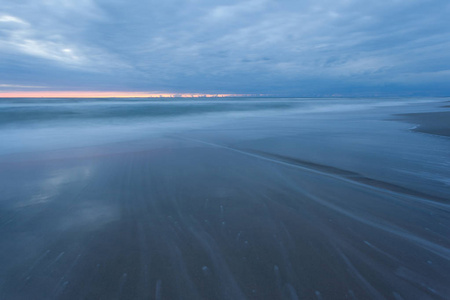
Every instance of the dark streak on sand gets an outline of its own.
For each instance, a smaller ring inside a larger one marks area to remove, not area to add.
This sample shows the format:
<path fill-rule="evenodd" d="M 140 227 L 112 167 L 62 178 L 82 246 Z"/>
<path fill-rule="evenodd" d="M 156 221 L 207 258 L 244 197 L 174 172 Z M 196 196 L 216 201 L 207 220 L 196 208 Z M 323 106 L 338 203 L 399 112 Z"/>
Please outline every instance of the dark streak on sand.
<path fill-rule="evenodd" d="M 330 166 L 323 165 L 316 163 L 273 153 L 250 149 L 241 149 L 210 143 L 204 141 L 192 139 L 186 139 L 188 140 L 212 146 L 226 149 L 240 153 L 264 159 L 272 162 L 290 165 L 294 167 L 299 167 L 305 170 L 313 171 L 326 176 L 334 176 L 343 180 L 348 180 L 365 185 L 369 188 L 373 188 L 390 192 L 398 193 L 421 198 L 425 200 L 429 200 L 441 202 L 448 204 L 448 199 L 424 193 L 387 182 L 370 178 L 354 172 Z M 439 205 L 437 202 L 435 205 Z"/>
<path fill-rule="evenodd" d="M 442 202 L 448 204 L 449 200 L 445 198 L 432 195 L 420 192 L 387 182 L 369 178 L 357 173 L 329 166 L 322 165 L 276 154 L 267 153 L 262 151 L 248 150 L 249 152 L 253 152 L 263 156 L 276 159 L 282 162 L 286 162 L 293 165 L 303 167 L 311 170 L 315 170 L 328 175 L 335 175 L 347 180 L 353 181 L 356 183 L 360 183 L 372 188 L 378 189 L 391 192 L 413 196 L 427 200 Z"/>
<path fill-rule="evenodd" d="M 414 131 L 431 134 L 443 136 L 450 137 L 450 111 L 443 111 L 441 112 L 418 113 L 404 114 L 398 114 L 399 117 L 409 123 L 415 124 L 419 125 L 413 129 Z"/>

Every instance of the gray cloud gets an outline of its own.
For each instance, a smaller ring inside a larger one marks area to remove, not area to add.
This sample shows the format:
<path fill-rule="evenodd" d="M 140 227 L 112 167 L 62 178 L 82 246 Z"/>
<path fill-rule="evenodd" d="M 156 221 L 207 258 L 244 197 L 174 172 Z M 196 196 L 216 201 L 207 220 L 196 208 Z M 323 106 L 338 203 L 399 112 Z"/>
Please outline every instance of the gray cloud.
<path fill-rule="evenodd" d="M 221 1 L 192 0 L 188 1 L 60 0 L 23 1 L 5 0 L 0 14 L 0 67 L 8 72 L 1 72 L 0 81 L 21 85 L 45 85 L 60 89 L 144 90 L 148 91 L 189 92 L 266 93 L 287 95 L 368 94 L 449 94 L 445 84 L 450 78 L 450 23 L 448 19 L 450 2 L 442 0 L 380 1 L 332 0 L 310 1 L 277 1 L 271 0 Z"/>

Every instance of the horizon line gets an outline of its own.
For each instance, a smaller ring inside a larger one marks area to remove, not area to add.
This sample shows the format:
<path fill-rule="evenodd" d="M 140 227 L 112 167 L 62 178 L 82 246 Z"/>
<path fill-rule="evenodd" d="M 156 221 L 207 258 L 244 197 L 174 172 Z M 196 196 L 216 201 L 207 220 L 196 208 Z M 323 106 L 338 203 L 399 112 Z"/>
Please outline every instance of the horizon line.
<path fill-rule="evenodd" d="M 442 98 L 449 98 L 450 95 L 382 95 L 347 95 L 343 94 L 319 95 L 298 95 L 266 94 L 244 94 L 222 93 L 178 93 L 156 92 L 150 92 L 132 91 L 128 92 L 122 91 L 0 91 L 0 99 L 15 98 L 56 98 L 75 98 L 144 98 L 227 98 L 239 97 L 284 98 L 362 98 L 419 98 L 423 97 Z"/>
<path fill-rule="evenodd" d="M 135 92 L 113 91 L 0 91 L 0 98 L 212 98 L 235 97 L 259 97 L 268 96 L 270 95 L 258 94 L 248 94 L 204 93 L 178 93 L 156 92 Z"/>

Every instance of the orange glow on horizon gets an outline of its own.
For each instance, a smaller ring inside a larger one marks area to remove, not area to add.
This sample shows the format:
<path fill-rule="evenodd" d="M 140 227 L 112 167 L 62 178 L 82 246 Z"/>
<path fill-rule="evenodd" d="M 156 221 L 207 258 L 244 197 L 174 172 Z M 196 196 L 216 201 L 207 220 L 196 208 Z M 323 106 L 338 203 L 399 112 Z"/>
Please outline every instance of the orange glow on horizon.
<path fill-rule="evenodd" d="M 242 97 L 261 96 L 263 95 L 247 94 L 212 94 L 190 93 L 169 93 L 147 92 L 134 92 L 112 91 L 0 91 L 0 98 L 172 98 L 176 97 L 189 98 L 196 98 L 229 97 Z"/>

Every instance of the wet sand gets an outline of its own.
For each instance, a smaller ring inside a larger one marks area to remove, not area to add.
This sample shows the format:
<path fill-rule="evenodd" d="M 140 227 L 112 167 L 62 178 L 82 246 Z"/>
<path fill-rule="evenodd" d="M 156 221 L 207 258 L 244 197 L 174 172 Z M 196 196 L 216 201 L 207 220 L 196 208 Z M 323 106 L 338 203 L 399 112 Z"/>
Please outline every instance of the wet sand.
<path fill-rule="evenodd" d="M 450 111 L 443 111 L 441 112 L 419 113 L 406 114 L 400 115 L 404 120 L 410 123 L 417 124 L 418 126 L 412 130 L 419 132 L 432 134 L 450 137 Z"/>
<path fill-rule="evenodd" d="M 450 294 L 450 205 L 447 197 L 449 188 L 444 184 L 432 186 L 433 193 L 407 178 L 407 185 L 396 179 L 399 175 L 384 163 L 400 161 L 404 155 L 387 143 L 392 152 L 382 152 L 384 160 L 377 159 L 375 148 L 356 148 L 357 152 L 375 151 L 359 170 L 356 166 L 357 156 L 343 150 L 329 138 L 303 126 L 292 127 L 298 117 L 280 119 L 246 120 L 231 125 L 179 132 L 159 137 L 94 146 L 0 156 L 0 299 L 361 299 L 448 299 Z M 417 145 L 424 145 L 423 138 L 445 149 L 444 140 L 393 128 L 401 150 L 418 136 Z M 353 164 L 326 163 L 343 152 Z M 424 167 L 427 161 L 408 159 L 409 171 Z M 377 136 L 370 122 L 372 137 L 358 140 L 358 146 L 370 142 Z M 325 150 L 317 142 L 334 145 L 329 156 L 320 155 Z M 382 176 L 362 171 L 370 167 L 383 170 Z M 388 128 L 405 124 L 378 121 Z M 346 135 L 330 132 L 347 145 Z M 362 124 L 351 128 L 363 128 L 363 122 L 350 119 L 351 124 Z M 330 115 L 323 115 L 327 125 L 332 121 Z M 342 118 L 334 117 L 337 124 L 342 124 Z M 421 172 L 410 172 L 416 177 Z M 351 127 L 345 124 L 345 133 Z M 387 136 L 381 128 L 382 138 Z"/>
<path fill-rule="evenodd" d="M 21 208 L 1 211 L 2 259 L 14 252 L 14 258 L 1 263 L 7 271 L 3 278 L 1 289 L 3 299 L 316 299 L 390 299 L 445 298 L 449 295 L 450 222 L 448 204 L 436 202 L 423 195 L 414 195 L 352 178 L 353 174 L 293 163 L 285 159 L 174 138 L 165 141 L 166 147 L 142 151 L 72 159 L 2 162 L 2 181 L 15 182 L 14 178 L 27 178 L 25 185 L 12 187 L 17 200 L 14 205 Z M 42 181 L 53 182 L 53 189 L 36 194 Z M 35 197 L 33 204 L 21 200 Z"/>

